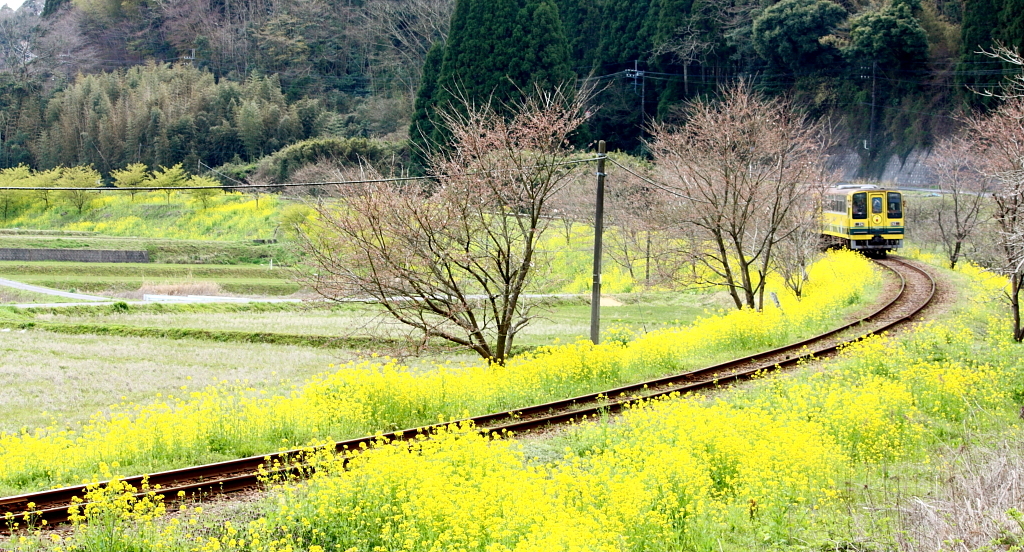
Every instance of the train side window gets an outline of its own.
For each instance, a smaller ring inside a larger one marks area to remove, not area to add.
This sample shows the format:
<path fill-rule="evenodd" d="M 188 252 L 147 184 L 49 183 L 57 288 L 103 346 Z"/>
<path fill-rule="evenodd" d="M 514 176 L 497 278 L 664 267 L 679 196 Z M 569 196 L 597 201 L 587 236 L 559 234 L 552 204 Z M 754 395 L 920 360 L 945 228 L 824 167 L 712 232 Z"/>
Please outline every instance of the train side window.
<path fill-rule="evenodd" d="M 827 206 L 828 204 L 827 210 L 831 212 L 841 213 L 846 214 L 845 197 L 833 195 L 828 197 Z"/>
<path fill-rule="evenodd" d="M 865 219 L 867 216 L 867 194 L 862 192 L 853 194 L 852 207 L 852 218 L 857 219 Z"/>
<path fill-rule="evenodd" d="M 887 194 L 888 206 L 888 218 L 903 218 L 902 207 L 902 203 L 901 194 L 894 192 L 890 192 Z"/>
<path fill-rule="evenodd" d="M 872 197 L 872 214 L 881 214 L 883 211 L 883 199 L 880 197 Z"/>

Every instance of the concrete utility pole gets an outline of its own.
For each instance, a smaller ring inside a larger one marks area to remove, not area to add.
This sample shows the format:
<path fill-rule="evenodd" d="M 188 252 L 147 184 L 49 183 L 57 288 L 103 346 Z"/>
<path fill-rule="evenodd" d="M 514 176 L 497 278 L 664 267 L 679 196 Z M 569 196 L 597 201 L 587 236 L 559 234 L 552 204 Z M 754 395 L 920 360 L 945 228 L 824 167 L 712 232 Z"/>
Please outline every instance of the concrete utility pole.
<path fill-rule="evenodd" d="M 600 321 L 601 277 L 602 264 L 604 193 L 606 148 L 606 142 L 602 140 L 598 144 L 597 179 L 594 249 L 593 264 L 593 277 L 591 315 L 591 340 L 595 345 L 599 343 Z"/>

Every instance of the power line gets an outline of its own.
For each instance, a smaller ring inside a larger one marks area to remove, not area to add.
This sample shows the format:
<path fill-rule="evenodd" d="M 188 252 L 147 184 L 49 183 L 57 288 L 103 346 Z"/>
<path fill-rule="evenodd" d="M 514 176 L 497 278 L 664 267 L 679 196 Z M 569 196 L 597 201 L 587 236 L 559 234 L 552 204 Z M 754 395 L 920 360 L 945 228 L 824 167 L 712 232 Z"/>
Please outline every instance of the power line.
<path fill-rule="evenodd" d="M 393 183 L 444 178 L 453 178 L 505 172 L 513 172 L 541 168 L 575 165 L 598 160 L 599 156 L 591 158 L 505 169 L 493 169 L 431 176 L 397 177 L 378 179 L 357 180 L 267 184 L 241 184 L 217 186 L 174 186 L 140 187 L 93 187 L 87 188 L 55 187 L 24 187 L 2 186 L 0 190 L 9 190 L 32 191 L 43 190 L 56 192 L 65 191 L 127 191 L 131 192 L 177 190 L 187 191 L 192 190 L 219 190 L 262 189 L 302 187 L 313 187 L 335 185 Z M 240 182 L 234 178 L 226 177 L 235 182 Z"/>
<path fill-rule="evenodd" d="M 710 203 L 708 201 L 688 196 L 665 186 L 651 179 L 638 174 L 627 167 L 619 163 L 613 158 L 609 157 L 608 160 L 623 170 L 660 190 L 671 195 L 692 201 L 702 203 Z"/>

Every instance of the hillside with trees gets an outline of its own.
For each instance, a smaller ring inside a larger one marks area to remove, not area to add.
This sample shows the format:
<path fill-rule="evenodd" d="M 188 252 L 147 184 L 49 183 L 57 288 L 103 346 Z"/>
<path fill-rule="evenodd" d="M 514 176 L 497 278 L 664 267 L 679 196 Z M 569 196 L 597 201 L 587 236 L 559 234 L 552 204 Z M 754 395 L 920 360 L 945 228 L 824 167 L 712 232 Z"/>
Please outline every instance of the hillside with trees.
<path fill-rule="evenodd" d="M 598 89 L 592 114 L 576 138 L 582 142 L 602 138 L 613 148 L 640 154 L 647 125 L 680 119 L 684 102 L 714 95 L 724 85 L 742 78 L 764 94 L 787 97 L 813 118 L 829 117 L 847 146 L 859 153 L 864 176 L 873 175 L 893 154 L 904 155 L 956 130 L 958 115 L 968 109 L 991 110 L 997 102 L 973 93 L 996 88 L 1010 68 L 981 52 L 998 44 L 1024 47 L 1024 5 L 1018 0 L 953 1 L 949 0 L 778 0 L 640 0 L 628 2 L 569 0 L 346 0 L 31 0 L 18 10 L 0 10 L 0 168 L 24 164 L 37 169 L 88 164 L 105 174 L 133 163 L 169 166 L 180 163 L 190 171 L 206 167 L 248 167 L 284 147 L 309 139 L 373 138 L 399 142 L 411 137 L 417 149 L 446 142 L 431 118 L 437 107 L 457 99 L 507 101 L 515 91 L 573 81 Z"/>

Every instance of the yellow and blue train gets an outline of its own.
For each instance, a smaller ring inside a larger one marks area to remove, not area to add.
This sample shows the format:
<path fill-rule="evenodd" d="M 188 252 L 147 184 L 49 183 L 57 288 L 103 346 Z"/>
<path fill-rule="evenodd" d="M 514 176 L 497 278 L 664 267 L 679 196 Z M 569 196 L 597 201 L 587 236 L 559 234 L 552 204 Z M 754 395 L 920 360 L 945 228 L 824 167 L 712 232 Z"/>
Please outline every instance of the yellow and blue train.
<path fill-rule="evenodd" d="M 883 257 L 889 252 L 901 248 L 904 236 L 904 215 L 905 205 L 900 191 L 869 185 L 841 185 L 826 191 L 823 197 L 822 214 L 822 232 L 826 245 L 830 247 L 843 247 L 862 252 L 869 256 Z"/>

